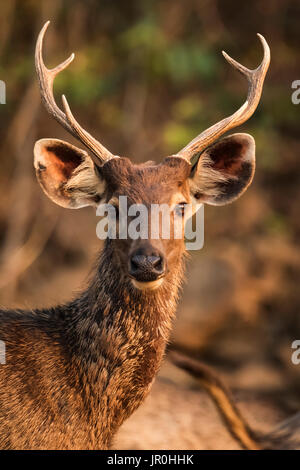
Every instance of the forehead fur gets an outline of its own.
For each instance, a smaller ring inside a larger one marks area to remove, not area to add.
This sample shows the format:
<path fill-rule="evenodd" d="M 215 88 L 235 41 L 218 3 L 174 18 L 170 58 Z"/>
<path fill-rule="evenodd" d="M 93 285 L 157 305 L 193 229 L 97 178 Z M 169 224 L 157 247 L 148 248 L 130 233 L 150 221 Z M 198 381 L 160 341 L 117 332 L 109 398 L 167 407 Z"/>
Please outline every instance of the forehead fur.
<path fill-rule="evenodd" d="M 139 203 L 148 201 L 151 202 L 160 203 L 164 197 L 176 191 L 181 191 L 185 193 L 188 185 L 187 181 L 190 174 L 191 165 L 187 161 L 179 157 L 166 157 L 161 164 L 156 164 L 152 162 L 136 165 L 126 158 L 119 158 L 110 160 L 103 165 L 99 170 L 100 174 L 105 180 L 107 184 L 108 198 L 113 194 L 126 195 L 135 202 Z"/>

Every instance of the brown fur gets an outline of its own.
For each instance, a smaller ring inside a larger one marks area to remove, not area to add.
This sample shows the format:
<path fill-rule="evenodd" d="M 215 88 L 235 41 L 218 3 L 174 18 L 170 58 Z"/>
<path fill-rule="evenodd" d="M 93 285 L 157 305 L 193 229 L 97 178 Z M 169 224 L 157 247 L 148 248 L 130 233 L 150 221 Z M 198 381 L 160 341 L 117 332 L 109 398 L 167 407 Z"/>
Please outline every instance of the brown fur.
<path fill-rule="evenodd" d="M 173 230 L 171 239 L 148 240 L 107 240 L 89 288 L 69 304 L 46 310 L 27 312 L 1 311 L 0 339 L 6 343 L 8 363 L 0 368 L 0 447 L 6 449 L 107 449 L 120 425 L 139 405 L 148 393 L 159 367 L 169 335 L 179 287 L 183 276 L 184 238 L 175 239 Z M 73 116 L 64 95 L 63 100 L 65 113 L 57 110 L 52 89 L 54 77 L 73 60 L 73 56 L 50 72 L 42 61 L 42 43 L 49 21 L 42 28 L 37 41 L 35 61 L 43 100 L 49 112 L 72 134 L 84 143 L 93 154 L 94 165 L 87 153 L 67 143 L 54 139 L 43 139 L 35 144 L 34 163 L 38 180 L 46 194 L 55 202 L 63 207 L 76 208 L 116 200 L 121 196 L 127 196 L 129 204 L 160 204 L 189 203 L 192 197 L 214 204 L 227 202 L 237 197 L 250 183 L 254 166 L 254 145 L 250 136 L 239 135 L 224 139 L 225 144 L 211 146 L 206 157 L 202 157 L 191 173 L 191 164 L 181 157 L 169 157 L 160 165 L 151 164 L 135 166 L 126 158 L 116 158 L 80 126 Z M 266 68 L 269 61 L 268 46 L 264 44 Z"/>
<path fill-rule="evenodd" d="M 2 311 L 1 316 L 0 337 L 7 345 L 7 364 L 0 367 L 0 447 L 8 449 L 105 449 L 109 447 L 113 436 L 121 424 L 139 405 L 148 393 L 161 362 L 175 312 L 178 289 L 182 280 L 184 247 L 183 240 L 176 240 L 177 248 L 168 259 L 169 269 L 162 286 L 156 291 L 137 291 L 126 274 L 126 261 L 123 256 L 125 247 L 127 253 L 133 240 L 107 240 L 93 279 L 88 289 L 77 299 L 67 305 L 48 310 L 27 312 Z M 162 177 L 156 166 L 134 167 L 127 159 L 119 159 L 106 165 L 108 188 L 114 188 L 114 194 L 126 194 L 131 201 L 143 200 L 147 203 L 158 200 L 156 188 L 161 187 L 161 197 L 166 201 L 178 187 L 183 185 L 183 177 L 186 173 L 188 164 L 180 159 L 166 163 L 169 173 Z M 170 244 L 170 240 L 157 240 L 161 243 Z M 111 197 L 112 189 L 107 191 L 107 199 Z M 121 171 L 123 178 L 117 178 Z"/>
<path fill-rule="evenodd" d="M 89 288 L 72 302 L 52 309 L 28 312 L 1 311 L 0 338 L 7 345 L 7 364 L 0 367 L 0 447 L 6 449 L 106 449 L 110 447 L 114 435 L 122 423 L 140 404 L 148 393 L 161 363 L 175 313 L 178 291 L 182 281 L 185 249 L 183 238 L 175 239 L 171 224 L 171 239 L 107 239 Z M 141 202 L 148 207 L 152 204 L 171 204 L 191 201 L 191 164 L 179 157 L 168 157 L 160 164 L 133 165 L 127 158 L 113 158 L 98 168 L 94 166 L 87 153 L 61 141 L 44 139 L 35 145 L 35 166 L 39 182 L 48 196 L 64 207 L 81 207 L 88 204 L 94 206 L 96 201 L 116 201 L 120 195 L 128 197 L 128 205 Z M 129 275 L 128 261 L 137 248 L 146 254 L 159 253 L 165 258 L 165 268 L 162 284 L 154 290 L 137 288 Z M 72 159 L 72 151 L 76 158 Z"/>
<path fill-rule="evenodd" d="M 7 364 L 0 367 L 1 394 L 0 399 L 0 448 L 23 449 L 104 449 L 109 447 L 114 434 L 122 423 L 139 405 L 147 394 L 161 362 L 175 310 L 176 297 L 183 267 L 179 264 L 171 279 L 158 294 L 136 292 L 130 284 L 119 278 L 119 274 L 111 265 L 111 247 L 107 246 L 101 258 L 97 273 L 89 289 L 79 298 L 67 305 L 46 311 L 24 312 L 2 312 L 0 336 L 7 344 Z"/>

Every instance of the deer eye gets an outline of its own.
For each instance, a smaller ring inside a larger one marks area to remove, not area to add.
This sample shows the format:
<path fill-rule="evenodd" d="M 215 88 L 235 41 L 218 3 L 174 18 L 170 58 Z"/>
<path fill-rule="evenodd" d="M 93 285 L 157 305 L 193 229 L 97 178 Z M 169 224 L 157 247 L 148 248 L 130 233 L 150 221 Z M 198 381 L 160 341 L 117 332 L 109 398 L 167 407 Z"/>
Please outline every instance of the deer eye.
<path fill-rule="evenodd" d="M 182 202 L 178 204 L 177 204 L 174 209 L 175 216 L 176 215 L 181 217 L 185 216 L 184 215 L 186 204 L 186 202 Z"/>

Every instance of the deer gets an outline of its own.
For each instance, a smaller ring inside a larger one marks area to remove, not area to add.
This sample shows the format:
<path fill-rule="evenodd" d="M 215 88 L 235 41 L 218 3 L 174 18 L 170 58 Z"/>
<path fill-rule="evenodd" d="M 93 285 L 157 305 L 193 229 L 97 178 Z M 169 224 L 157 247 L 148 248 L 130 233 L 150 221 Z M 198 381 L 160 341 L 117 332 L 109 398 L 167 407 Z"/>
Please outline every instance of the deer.
<path fill-rule="evenodd" d="M 109 449 L 120 426 L 135 411 L 148 395 L 162 362 L 175 316 L 177 303 L 184 276 L 186 254 L 184 238 L 112 239 L 107 237 L 87 288 L 68 303 L 47 309 L 19 310 L 0 310 L 0 339 L 6 344 L 6 364 L 0 366 L 0 449 Z M 171 220 L 173 225 L 181 218 L 185 205 L 202 203 L 220 206 L 234 201 L 244 193 L 253 179 L 255 168 L 255 140 L 247 133 L 237 133 L 221 137 L 228 131 L 246 122 L 255 112 L 261 97 L 264 81 L 270 62 L 270 49 L 264 37 L 258 34 L 263 50 L 262 63 L 254 70 L 248 69 L 223 52 L 225 59 L 248 80 L 248 94 L 245 103 L 234 113 L 202 132 L 179 152 L 165 158 L 158 164 L 150 162 L 135 165 L 127 158 L 114 155 L 76 121 L 64 94 L 62 98 L 63 111 L 56 103 L 53 92 L 54 78 L 72 62 L 74 54 L 51 70 L 45 66 L 42 53 L 44 36 L 49 24 L 48 20 L 41 30 L 36 43 L 35 62 L 42 100 L 49 114 L 69 133 L 85 146 L 84 150 L 60 139 L 44 138 L 36 142 L 34 148 L 34 166 L 37 179 L 45 194 L 55 203 L 65 208 L 74 209 L 108 203 L 118 212 L 119 196 L 126 196 L 130 204 L 141 203 L 147 206 L 164 203 L 169 205 L 174 216 Z M 173 361 L 195 375 L 213 383 L 215 392 L 219 385 L 207 370 L 175 354 Z M 244 440 L 249 449 L 260 447 L 238 417 L 238 424 L 248 436 Z"/>

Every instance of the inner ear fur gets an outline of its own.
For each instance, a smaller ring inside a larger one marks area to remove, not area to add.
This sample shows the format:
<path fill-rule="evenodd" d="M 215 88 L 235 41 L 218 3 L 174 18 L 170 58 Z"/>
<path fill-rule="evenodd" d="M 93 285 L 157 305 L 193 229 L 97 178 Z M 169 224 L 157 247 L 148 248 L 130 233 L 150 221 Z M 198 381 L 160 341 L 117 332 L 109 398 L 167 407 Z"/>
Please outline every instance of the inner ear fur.
<path fill-rule="evenodd" d="M 104 184 L 94 166 L 94 164 L 87 152 L 59 139 L 42 139 L 37 141 L 34 147 L 34 165 L 37 178 L 44 191 L 50 199 L 59 205 L 66 208 L 78 208 L 90 205 L 96 206 L 99 202 L 104 191 Z"/>
<path fill-rule="evenodd" d="M 221 205 L 226 204 L 238 198 L 247 188 L 250 184 L 253 178 L 255 170 L 255 141 L 251 135 L 242 133 L 238 133 L 226 137 L 218 141 L 206 149 L 200 156 L 197 162 L 191 170 L 190 181 L 190 189 L 192 198 L 199 202 L 204 202 L 213 205 Z"/>

